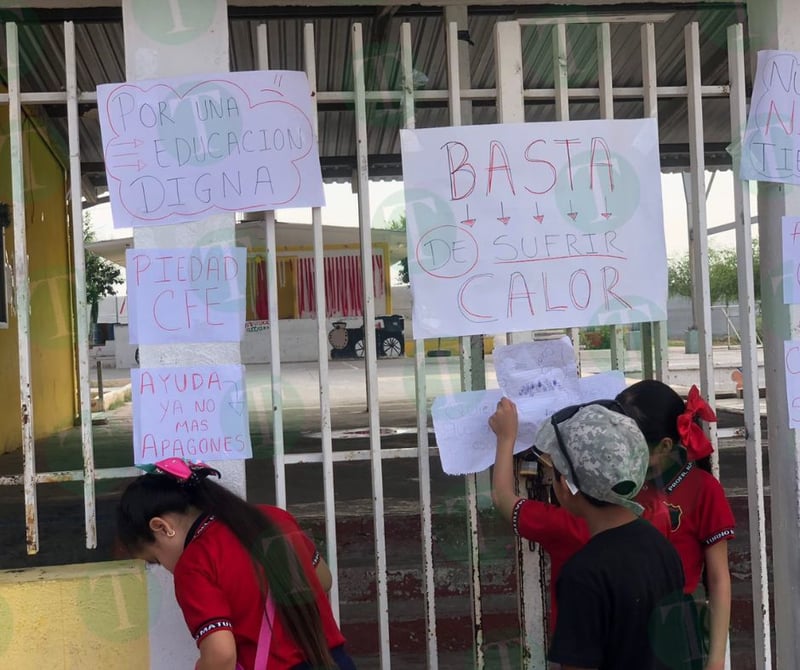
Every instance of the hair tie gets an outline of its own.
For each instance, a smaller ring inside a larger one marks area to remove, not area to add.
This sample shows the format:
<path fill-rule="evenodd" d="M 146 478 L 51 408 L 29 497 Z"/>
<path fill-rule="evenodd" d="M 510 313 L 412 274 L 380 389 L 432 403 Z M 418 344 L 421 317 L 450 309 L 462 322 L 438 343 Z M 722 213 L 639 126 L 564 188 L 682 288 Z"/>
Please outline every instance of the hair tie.
<path fill-rule="evenodd" d="M 677 428 L 682 444 L 686 449 L 689 460 L 699 460 L 708 456 L 713 452 L 713 445 L 699 424 L 699 419 L 708 422 L 717 422 L 717 417 L 713 410 L 702 397 L 696 385 L 692 385 L 687 398 L 684 412 L 677 418 Z"/>
<path fill-rule="evenodd" d="M 217 470 L 199 461 L 194 462 L 173 457 L 159 461 L 153 464 L 144 465 L 139 467 L 148 473 L 166 475 L 176 479 L 179 483 L 191 486 L 198 484 L 204 479 L 211 475 L 221 478 L 221 473 Z"/>

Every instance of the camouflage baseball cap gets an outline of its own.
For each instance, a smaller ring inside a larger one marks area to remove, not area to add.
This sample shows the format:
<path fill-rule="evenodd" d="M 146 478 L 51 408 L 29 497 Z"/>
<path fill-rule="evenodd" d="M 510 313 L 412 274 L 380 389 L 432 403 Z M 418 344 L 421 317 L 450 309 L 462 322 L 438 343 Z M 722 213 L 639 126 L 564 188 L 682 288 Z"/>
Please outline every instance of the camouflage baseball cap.
<path fill-rule="evenodd" d="M 644 437 L 635 421 L 626 415 L 599 404 L 588 404 L 584 406 L 565 408 L 554 415 L 553 420 L 545 422 L 536 436 L 536 449 L 549 455 L 556 470 L 571 480 L 580 491 L 598 500 L 625 507 L 638 515 L 642 513 L 643 507 L 632 500 L 643 485 L 649 461 L 649 451 Z M 569 417 L 558 422 L 558 415 L 566 413 Z M 563 445 L 558 445 L 560 433 Z"/>

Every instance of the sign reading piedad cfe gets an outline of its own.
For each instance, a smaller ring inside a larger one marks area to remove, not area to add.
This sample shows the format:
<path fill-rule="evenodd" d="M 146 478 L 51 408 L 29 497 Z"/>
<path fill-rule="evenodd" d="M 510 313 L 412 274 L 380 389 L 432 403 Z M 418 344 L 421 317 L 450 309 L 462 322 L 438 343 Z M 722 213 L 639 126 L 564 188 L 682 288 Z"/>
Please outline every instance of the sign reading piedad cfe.
<path fill-rule="evenodd" d="M 130 249 L 126 251 L 126 263 L 130 304 L 129 339 L 131 343 L 145 344 L 240 341 L 243 334 L 245 318 L 245 294 L 246 250 L 240 247 L 199 247 L 192 249 Z"/>
<path fill-rule="evenodd" d="M 255 71 L 203 77 L 191 76 L 143 82 L 101 85 L 96 89 L 114 225 L 122 227 L 188 222 L 221 212 L 272 210 L 287 207 L 322 206 L 324 201 L 320 162 L 311 121 L 311 94 L 305 73 L 293 71 Z"/>
<path fill-rule="evenodd" d="M 413 335 L 415 339 L 568 327 L 666 320 L 667 264 L 663 225 L 657 126 L 654 119 L 488 125 L 400 131 L 406 204 L 410 284 L 413 296 Z"/>

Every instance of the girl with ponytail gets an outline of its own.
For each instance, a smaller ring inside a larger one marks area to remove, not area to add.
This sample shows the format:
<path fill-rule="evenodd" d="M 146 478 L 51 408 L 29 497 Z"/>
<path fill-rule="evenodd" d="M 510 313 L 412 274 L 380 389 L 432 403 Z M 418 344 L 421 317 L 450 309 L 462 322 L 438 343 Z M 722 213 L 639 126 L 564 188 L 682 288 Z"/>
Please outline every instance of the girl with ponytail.
<path fill-rule="evenodd" d="M 728 542 L 735 537 L 735 520 L 721 483 L 710 473 L 709 458 L 714 448 L 699 422 L 716 422 L 716 416 L 695 385 L 690 389 L 686 402 L 669 386 L 657 380 L 643 380 L 628 387 L 616 397 L 628 415 L 637 421 L 650 448 L 650 465 L 647 481 L 637 497 L 637 501 L 646 506 L 661 502 L 669 512 L 671 523 L 670 540 L 682 559 L 685 579 L 685 593 L 694 594 L 700 605 L 700 621 L 705 639 L 705 670 L 720 670 L 724 669 L 731 605 L 731 583 L 728 559 Z M 696 594 L 702 579 L 705 588 Z"/>
<path fill-rule="evenodd" d="M 221 474 L 209 466 L 173 458 L 161 461 L 129 485 L 122 496 L 117 513 L 119 539 L 132 556 L 164 567 L 173 574 L 176 598 L 201 654 L 195 669 L 201 670 L 355 670 L 325 593 L 332 581 L 327 565 L 291 514 L 277 507 L 251 505 L 209 478 Z"/>

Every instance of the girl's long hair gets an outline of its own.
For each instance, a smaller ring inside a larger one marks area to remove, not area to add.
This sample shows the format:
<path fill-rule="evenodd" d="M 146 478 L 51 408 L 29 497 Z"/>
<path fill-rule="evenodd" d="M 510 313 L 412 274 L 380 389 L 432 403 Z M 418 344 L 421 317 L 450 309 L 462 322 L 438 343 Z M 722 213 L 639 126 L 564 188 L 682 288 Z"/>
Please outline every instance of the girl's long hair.
<path fill-rule="evenodd" d="M 635 420 L 649 445 L 656 445 L 665 437 L 670 437 L 675 445 L 679 445 L 681 440 L 678 430 L 678 418 L 685 410 L 686 404 L 679 394 L 667 384 L 657 380 L 642 380 L 626 388 L 616 398 L 629 416 Z M 696 461 L 696 465 L 702 469 L 710 472 L 710 457 Z"/>
<path fill-rule="evenodd" d="M 149 525 L 151 518 L 168 513 L 185 513 L 192 507 L 213 515 L 230 529 L 250 554 L 262 594 L 268 589 L 274 601 L 276 613 L 313 668 L 328 670 L 336 667 L 330 653 L 314 591 L 297 556 L 286 535 L 257 508 L 215 482 L 195 477 L 187 481 L 180 481 L 167 474 L 144 474 L 131 483 L 123 494 L 117 510 L 118 533 L 120 541 L 128 550 L 133 552 L 154 541 L 155 537 Z"/>

